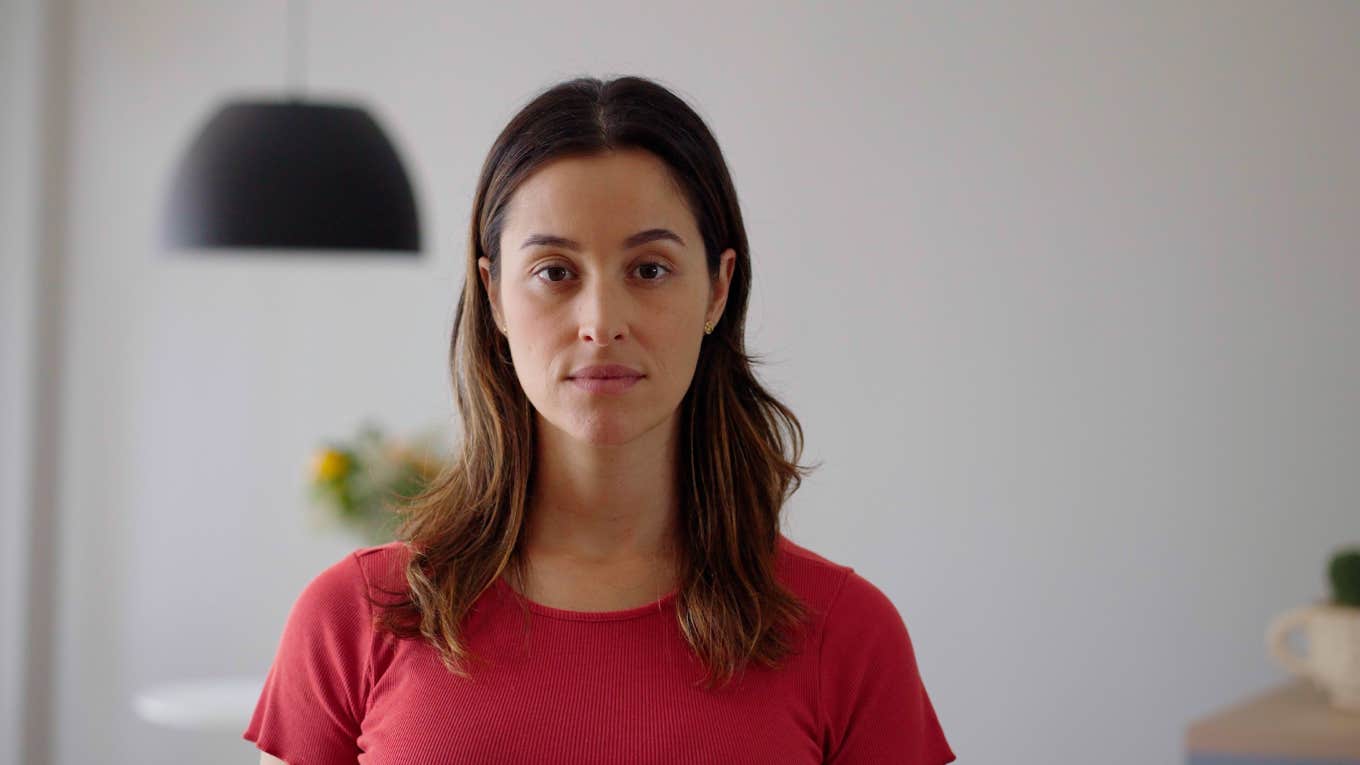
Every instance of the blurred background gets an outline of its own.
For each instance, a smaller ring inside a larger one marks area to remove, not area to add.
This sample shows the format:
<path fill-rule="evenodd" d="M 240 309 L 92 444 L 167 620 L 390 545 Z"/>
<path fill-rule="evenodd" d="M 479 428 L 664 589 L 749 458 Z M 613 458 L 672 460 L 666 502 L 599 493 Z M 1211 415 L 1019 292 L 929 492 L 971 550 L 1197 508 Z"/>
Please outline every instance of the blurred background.
<path fill-rule="evenodd" d="M 446 359 L 477 171 L 502 124 L 535 93 L 570 76 L 646 75 L 674 89 L 710 122 L 734 175 L 751 241 L 754 281 L 747 342 L 768 360 L 761 375 L 803 421 L 809 461 L 825 461 L 787 506 L 788 536 L 876 582 L 903 614 L 940 721 L 961 763 L 1179 763 L 1189 721 L 1285 680 L 1262 641 L 1276 613 L 1324 597 L 1326 556 L 1360 537 L 1360 10 L 1356 2 L 949 3 L 691 2 L 675 4 L 312 0 L 293 21 L 285 2 L 3 0 L 0 10 L 0 593 L 0 761 L 41 765 L 258 761 L 241 732 L 160 725 L 137 711 L 138 695 L 181 681 L 264 676 L 292 602 L 312 576 L 365 541 L 341 527 L 318 527 L 305 507 L 315 449 L 373 419 L 397 434 L 435 426 L 450 440 L 457 431 Z M 202 256 L 165 247 L 159 236 L 171 179 L 193 136 L 227 98 L 282 98 L 292 81 L 311 99 L 358 101 L 381 123 L 408 172 L 421 222 L 420 257 L 310 252 Z"/>

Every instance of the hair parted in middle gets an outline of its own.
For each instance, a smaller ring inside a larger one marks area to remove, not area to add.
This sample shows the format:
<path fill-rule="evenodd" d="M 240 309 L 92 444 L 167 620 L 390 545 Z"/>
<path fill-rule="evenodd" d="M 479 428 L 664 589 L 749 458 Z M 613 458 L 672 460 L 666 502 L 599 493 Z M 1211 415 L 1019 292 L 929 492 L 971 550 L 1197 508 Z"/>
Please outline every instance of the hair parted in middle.
<path fill-rule="evenodd" d="M 472 209 L 465 285 L 457 303 L 449 360 L 464 433 L 451 464 L 421 493 L 399 504 L 396 537 L 411 552 L 405 571 L 407 586 L 395 602 L 378 603 L 378 626 L 399 636 L 429 640 L 450 672 L 469 677 L 464 665 L 482 661 L 468 649 L 462 623 L 475 601 L 504 573 L 523 574 L 522 551 L 536 440 L 534 413 L 511 364 L 508 342 L 497 325 L 477 266 L 480 256 L 489 258 L 492 281 L 500 280 L 500 240 L 511 195 L 536 169 L 558 158 L 593 156 L 624 149 L 644 149 L 663 161 L 694 217 L 703 242 L 710 279 L 717 278 L 719 254 L 734 248 L 737 258 L 723 317 L 704 338 L 692 383 L 681 403 L 677 468 L 682 574 L 676 600 L 677 627 L 706 670 L 706 688 L 729 682 L 752 661 L 773 669 L 794 650 L 794 639 L 808 615 L 807 607 L 777 579 L 775 567 L 782 507 L 814 466 L 800 465 L 804 437 L 797 417 L 758 382 L 753 369 L 760 359 L 745 350 L 744 327 L 751 282 L 750 253 L 736 193 L 719 145 L 699 115 L 666 87 L 643 77 L 626 76 L 605 81 L 587 76 L 564 81 L 533 97 L 500 132 L 482 166 Z"/>

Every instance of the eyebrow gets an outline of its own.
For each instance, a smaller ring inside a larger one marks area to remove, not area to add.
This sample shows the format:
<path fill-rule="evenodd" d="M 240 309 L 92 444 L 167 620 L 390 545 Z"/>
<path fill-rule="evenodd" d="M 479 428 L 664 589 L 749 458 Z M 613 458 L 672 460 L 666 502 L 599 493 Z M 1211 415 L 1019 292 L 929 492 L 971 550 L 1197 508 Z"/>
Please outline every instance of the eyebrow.
<path fill-rule="evenodd" d="M 626 238 L 621 245 L 624 249 L 630 249 L 656 240 L 670 240 L 684 246 L 684 241 L 679 235 L 667 229 L 661 228 L 652 228 L 634 234 Z M 526 239 L 522 245 L 521 250 L 536 245 L 558 247 L 578 252 L 582 247 L 575 241 L 567 238 L 549 234 L 533 234 Z"/>

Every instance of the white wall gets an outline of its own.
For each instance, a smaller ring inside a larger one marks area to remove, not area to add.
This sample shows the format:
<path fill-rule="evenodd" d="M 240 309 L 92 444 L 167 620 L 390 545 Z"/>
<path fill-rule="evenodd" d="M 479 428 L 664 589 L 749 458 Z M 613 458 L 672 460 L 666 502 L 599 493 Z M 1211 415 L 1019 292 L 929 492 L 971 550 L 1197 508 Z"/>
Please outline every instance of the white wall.
<path fill-rule="evenodd" d="M 314 95 L 363 96 L 386 123 L 413 170 L 431 252 L 421 263 L 316 258 L 174 259 L 159 253 L 154 236 L 166 182 L 183 144 L 224 94 L 279 91 L 286 77 L 281 3 L 77 2 L 73 16 L 69 131 L 60 380 L 59 561 L 53 763 L 253 762 L 253 747 L 237 737 L 204 738 L 142 724 L 129 707 L 132 692 L 159 681 L 266 670 L 288 608 L 304 582 L 355 544 L 307 528 L 299 488 L 306 456 L 321 437 L 347 435 L 365 414 L 406 430 L 454 417 L 444 361 L 476 171 L 498 129 L 529 95 L 567 75 L 641 73 L 672 85 L 708 118 L 732 165 L 755 253 L 750 345 L 773 360 L 763 373 L 804 421 L 811 459 L 827 462 L 791 503 L 790 536 L 878 582 L 903 612 L 940 719 L 962 763 L 1176 762 L 1188 721 L 1285 678 L 1267 659 L 1261 634 L 1273 613 L 1322 596 L 1325 555 L 1360 536 L 1360 343 L 1360 208 L 1360 5 L 1336 3 L 975 4 L 585 3 L 312 2 L 306 75 Z"/>
<path fill-rule="evenodd" d="M 25 615 L 27 603 L 30 488 L 27 479 L 32 464 L 24 458 L 32 430 L 23 406 L 31 399 L 33 354 L 37 205 L 33 190 L 38 184 L 38 164 L 32 160 L 31 150 L 38 140 L 37 114 L 41 20 L 35 3 L 18 0 L 0 1 L 0 102 L 28 107 L 7 109 L 0 117 L 0 176 L 0 614 Z M 0 762 L 20 761 L 23 673 L 27 619 L 10 617 L 0 620 Z"/>
<path fill-rule="evenodd" d="M 40 729 L 52 702 L 53 651 L 47 638 L 54 632 L 52 600 L 56 567 L 55 492 L 59 447 L 51 429 L 60 409 L 60 395 L 47 381 L 59 375 L 57 364 L 63 327 L 63 208 L 43 201 L 60 197 L 64 162 L 68 64 L 66 4 L 36 0 L 0 0 L 0 115 L 0 762 L 46 762 L 46 733 Z"/>

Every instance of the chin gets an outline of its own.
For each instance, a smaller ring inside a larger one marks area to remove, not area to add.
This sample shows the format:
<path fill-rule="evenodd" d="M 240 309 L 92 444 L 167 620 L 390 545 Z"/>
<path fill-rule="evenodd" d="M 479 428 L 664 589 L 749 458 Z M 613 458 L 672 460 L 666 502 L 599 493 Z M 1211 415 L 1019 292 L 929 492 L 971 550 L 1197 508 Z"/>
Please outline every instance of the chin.
<path fill-rule="evenodd" d="M 621 446 L 637 440 L 650 432 L 665 419 L 649 416 L 643 413 L 620 411 L 611 411 L 606 408 L 591 410 L 575 411 L 552 417 L 541 417 L 549 422 L 551 426 L 583 445 L 602 446 Z"/>
<path fill-rule="evenodd" d="M 617 446 L 627 444 L 642 435 L 648 430 L 636 421 L 632 421 L 627 418 L 612 416 L 590 417 L 575 421 L 568 431 L 577 441 L 596 446 Z"/>

